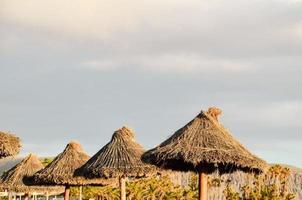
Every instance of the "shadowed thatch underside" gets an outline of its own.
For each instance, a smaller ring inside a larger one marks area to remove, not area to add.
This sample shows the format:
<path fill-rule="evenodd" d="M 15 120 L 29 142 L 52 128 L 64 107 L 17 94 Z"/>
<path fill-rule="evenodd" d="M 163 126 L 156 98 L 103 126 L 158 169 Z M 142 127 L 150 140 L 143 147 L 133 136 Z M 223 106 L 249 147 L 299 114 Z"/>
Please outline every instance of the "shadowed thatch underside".
<path fill-rule="evenodd" d="M 0 181 L 0 188 L 1 190 L 5 190 L 17 192 L 31 193 L 32 192 L 57 192 L 59 193 L 64 191 L 64 187 L 54 187 L 32 186 L 28 186 L 26 181 L 26 177 L 31 176 L 36 172 L 42 169 L 43 169 L 43 165 L 38 158 L 34 155 L 31 154 L 25 158 L 18 164 L 14 167 L 2 175 Z"/>
<path fill-rule="evenodd" d="M 134 135 L 133 131 L 126 127 L 124 127 L 114 132 L 111 141 L 106 145 L 98 152 L 79 170 L 79 174 L 81 174 L 87 177 L 94 178 L 92 177 L 114 178 L 122 176 L 133 177 L 142 177 L 147 176 L 154 171 L 155 167 L 143 163 L 140 158 L 144 151 L 143 147 L 135 141 Z"/>
<path fill-rule="evenodd" d="M 210 108 L 208 112 L 201 111 L 201 113 L 186 125 L 157 147 L 148 151 L 142 156 L 142 160 L 147 163 L 153 164 L 159 167 L 169 169 L 181 171 L 190 171 L 211 173 L 217 170 L 221 173 L 228 173 L 237 170 L 242 170 L 248 172 L 262 172 L 267 166 L 266 162 L 258 158 L 252 154 L 246 149 L 220 124 L 219 124 L 217 116 L 221 113 L 221 110 L 217 108 Z"/>
<path fill-rule="evenodd" d="M 1 132 L 0 133 L 0 159 L 5 157 L 17 155 L 19 152 L 21 147 L 20 140 L 19 138 L 12 134 Z"/>
<path fill-rule="evenodd" d="M 66 146 L 65 150 L 54 159 L 48 166 L 41 170 L 36 173 L 32 178 L 33 184 L 54 185 L 67 185 L 71 186 L 82 185 L 104 185 L 108 183 L 105 180 L 99 179 L 91 179 L 89 180 L 83 177 L 76 177 L 74 174 L 75 170 L 82 166 L 90 157 L 85 153 L 80 144 L 75 142 L 71 142 Z"/>

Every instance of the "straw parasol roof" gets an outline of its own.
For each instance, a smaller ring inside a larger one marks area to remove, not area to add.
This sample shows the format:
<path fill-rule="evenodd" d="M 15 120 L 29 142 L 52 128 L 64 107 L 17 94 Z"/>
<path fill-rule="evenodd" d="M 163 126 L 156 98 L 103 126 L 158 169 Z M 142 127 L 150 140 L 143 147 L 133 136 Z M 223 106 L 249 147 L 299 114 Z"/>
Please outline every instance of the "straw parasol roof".
<path fill-rule="evenodd" d="M 64 185 L 68 186 L 79 185 L 102 185 L 106 183 L 103 180 L 99 179 L 92 179 L 88 180 L 83 177 L 75 177 L 74 173 L 76 169 L 80 167 L 90 158 L 83 149 L 79 143 L 72 141 L 66 146 L 65 150 L 56 157 L 48 166 L 41 170 L 36 173 L 32 178 L 34 184 L 57 185 Z"/>
<path fill-rule="evenodd" d="M 32 186 L 28 186 L 26 182 L 26 177 L 33 175 L 36 172 L 42 169 L 43 165 L 36 155 L 32 155 L 34 154 L 29 154 L 28 156 L 24 158 L 21 162 L 2 175 L 0 179 L 0 188 L 3 190 L 7 190 L 17 192 L 22 192 L 26 193 L 35 192 L 50 192 L 54 191 L 61 192 L 63 191 L 63 188 L 59 187 L 54 187 Z"/>
<path fill-rule="evenodd" d="M 91 178 L 96 177 L 109 178 L 113 178 L 122 176 L 129 177 L 143 177 L 149 175 L 155 168 L 142 162 L 140 158 L 144 151 L 143 147 L 135 141 L 134 133 L 131 129 L 126 127 L 122 127 L 122 128 L 115 131 L 110 142 L 107 144 L 88 161 L 79 171 L 86 176 Z"/>
<path fill-rule="evenodd" d="M 182 128 L 175 132 L 172 136 L 155 148 L 148 151 L 142 156 L 142 160 L 160 167 L 163 168 L 181 171 L 193 171 L 198 172 L 211 173 L 217 170 L 221 173 L 228 173 L 236 170 L 240 170 L 248 172 L 262 172 L 267 166 L 266 162 L 252 154 L 246 149 L 232 136 L 230 132 L 219 123 L 218 119 L 218 115 L 221 114 L 221 110 L 217 108 L 211 108 L 206 112 L 202 111 L 195 118 Z"/>
<path fill-rule="evenodd" d="M 19 152 L 21 147 L 20 140 L 19 138 L 12 134 L 6 133 L 0 131 L 0 159 L 5 157 L 17 155 Z"/>

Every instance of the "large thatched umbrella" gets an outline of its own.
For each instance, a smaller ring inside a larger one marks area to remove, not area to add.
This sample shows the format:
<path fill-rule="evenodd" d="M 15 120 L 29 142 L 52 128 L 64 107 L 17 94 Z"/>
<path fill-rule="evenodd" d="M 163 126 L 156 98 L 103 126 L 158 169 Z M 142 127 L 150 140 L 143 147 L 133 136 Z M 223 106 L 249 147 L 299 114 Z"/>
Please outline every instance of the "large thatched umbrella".
<path fill-rule="evenodd" d="M 82 148 L 80 144 L 76 142 L 70 142 L 66 147 L 64 151 L 57 156 L 48 166 L 34 174 L 32 180 L 34 184 L 53 185 L 60 185 L 65 186 L 65 190 L 64 197 L 65 200 L 69 199 L 70 191 L 70 186 L 96 185 L 103 185 L 108 183 L 101 179 L 93 179 L 89 180 L 82 177 L 76 177 L 74 173 L 77 169 L 83 165 L 90 158 Z"/>
<path fill-rule="evenodd" d="M 207 180 L 206 175 L 215 171 L 222 173 L 228 173 L 237 170 L 241 170 L 249 172 L 262 172 L 266 167 L 266 162 L 258 158 L 252 154 L 239 143 L 218 121 L 218 115 L 221 114 L 221 110 L 217 108 L 210 108 L 207 112 L 201 111 L 201 113 L 186 125 L 177 131 L 172 136 L 155 148 L 148 151 L 142 156 L 142 160 L 162 168 L 180 171 L 193 171 L 199 173 L 199 199 L 206 199 Z"/>
<path fill-rule="evenodd" d="M 18 192 L 25 193 L 25 199 L 28 199 L 28 195 L 31 193 L 35 193 L 38 192 L 42 193 L 51 192 L 62 192 L 64 188 L 57 187 L 53 187 L 33 186 L 29 186 L 26 181 L 26 177 L 31 176 L 38 171 L 42 169 L 43 169 L 43 165 L 36 155 L 32 155 L 34 154 L 30 154 L 26 157 L 19 163 L 8 171 L 3 174 L 0 179 L 0 188 L 3 190 L 7 190 L 10 192 Z"/>
<path fill-rule="evenodd" d="M 9 156 L 13 156 L 19 153 L 21 147 L 20 140 L 19 138 L 14 135 L 9 133 L 5 133 L 0 131 L 0 159 Z"/>
<path fill-rule="evenodd" d="M 135 178 L 147 176 L 153 172 L 155 168 L 150 165 L 145 164 L 140 160 L 141 156 L 144 152 L 143 147 L 135 141 L 134 132 L 130 129 L 126 127 L 122 127 L 122 128 L 115 131 L 110 142 L 107 144 L 88 161 L 80 170 L 83 175 L 89 178 L 119 178 L 120 183 L 121 195 L 121 199 L 124 200 L 126 199 L 125 185 L 125 177 L 133 177 Z"/>

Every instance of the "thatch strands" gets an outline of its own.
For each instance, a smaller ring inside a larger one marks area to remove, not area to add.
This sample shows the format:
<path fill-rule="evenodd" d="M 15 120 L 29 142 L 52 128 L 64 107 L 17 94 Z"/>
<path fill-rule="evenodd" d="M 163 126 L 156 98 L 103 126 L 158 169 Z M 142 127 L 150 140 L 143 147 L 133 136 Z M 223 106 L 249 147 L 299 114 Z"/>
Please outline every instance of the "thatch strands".
<path fill-rule="evenodd" d="M 193 171 L 199 173 L 200 183 L 200 189 L 206 190 L 206 178 L 205 174 L 211 173 L 218 170 L 221 173 L 228 173 L 237 170 L 242 170 L 248 172 L 262 172 L 267 166 L 266 162 L 255 156 L 246 149 L 218 122 L 218 115 L 221 114 L 221 110 L 217 108 L 209 108 L 208 112 L 201 111 L 199 115 L 182 128 L 175 132 L 172 136 L 155 148 L 148 151 L 142 156 L 142 160 L 146 162 L 162 168 L 183 171 Z M 207 199 L 203 196 L 200 196 L 200 199 Z M 200 193 L 200 195 L 205 195 L 206 192 Z"/>
<path fill-rule="evenodd" d="M 131 177 L 141 177 L 148 176 L 155 168 L 142 162 L 140 158 L 145 151 L 141 145 L 135 141 L 134 133 L 129 127 L 123 127 L 115 131 L 110 142 L 107 144 L 98 152 L 80 169 L 84 175 L 90 178 L 102 177 L 103 178 L 113 178 L 122 176 Z"/>
<path fill-rule="evenodd" d="M 154 164 L 162 168 L 184 171 L 196 171 L 194 172 L 204 171 L 208 173 L 211 173 L 217 170 L 221 173 L 228 173 L 238 169 L 245 171 L 250 171 L 261 172 L 267 166 L 265 162 L 252 154 L 239 143 L 216 119 L 217 116 L 211 114 L 211 112 L 205 112 L 201 111 L 201 113 L 186 125 L 157 147 L 146 152 L 142 158 L 145 162 Z"/>
<path fill-rule="evenodd" d="M 59 192 L 63 191 L 63 188 L 55 187 L 32 186 L 27 185 L 26 178 L 29 176 L 31 176 L 38 171 L 42 169 L 43 169 L 43 165 L 36 155 L 31 154 L 26 157 L 18 164 L 2 175 L 0 179 L 0 189 L 5 190 L 17 192 L 21 192 L 26 194 L 36 192 Z"/>
<path fill-rule="evenodd" d="M 126 127 L 122 127 L 122 128 L 115 131 L 110 142 L 106 145 L 89 160 L 80 170 L 80 171 L 84 176 L 92 178 L 100 177 L 103 178 L 119 178 L 121 191 L 121 199 L 124 200 L 126 199 L 125 185 L 125 177 L 142 177 L 150 175 L 154 170 L 155 168 L 142 162 L 140 158 L 144 151 L 143 147 L 135 141 L 134 132 L 130 129 Z"/>
<path fill-rule="evenodd" d="M 75 176 L 75 171 L 85 163 L 87 162 L 90 157 L 83 149 L 79 143 L 72 141 L 66 147 L 63 152 L 58 155 L 48 166 L 34 174 L 33 179 L 34 184 L 55 185 L 74 186 L 83 185 L 104 185 L 105 181 L 98 179 L 91 179 L 89 180 L 83 177 Z"/>
<path fill-rule="evenodd" d="M 5 133 L 0 131 L 0 159 L 5 157 L 17 155 L 19 153 L 21 146 L 20 139 L 14 135 L 9 133 Z"/>
<path fill-rule="evenodd" d="M 94 185 L 104 185 L 110 182 L 102 179 L 88 179 L 79 176 L 75 176 L 75 171 L 85 163 L 90 158 L 83 149 L 79 143 L 73 141 L 68 144 L 62 153 L 57 156 L 47 167 L 39 171 L 32 177 L 34 184 L 57 185 L 61 185 L 65 186 L 64 199 L 68 200 L 70 195 L 70 186 Z"/>

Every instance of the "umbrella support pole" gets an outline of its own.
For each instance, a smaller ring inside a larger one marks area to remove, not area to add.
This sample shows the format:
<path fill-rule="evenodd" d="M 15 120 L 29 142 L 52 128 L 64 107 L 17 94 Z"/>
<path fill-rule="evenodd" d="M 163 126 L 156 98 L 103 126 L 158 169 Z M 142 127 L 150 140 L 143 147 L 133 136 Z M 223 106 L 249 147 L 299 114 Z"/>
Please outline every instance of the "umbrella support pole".
<path fill-rule="evenodd" d="M 207 200 L 207 175 L 203 173 L 200 172 L 199 175 L 199 196 L 198 200 Z"/>
<path fill-rule="evenodd" d="M 121 200 L 126 200 L 126 189 L 125 176 L 124 178 L 123 176 L 119 178 L 120 192 L 120 196 Z"/>
<path fill-rule="evenodd" d="M 70 192 L 70 186 L 66 186 L 65 189 L 64 196 L 64 200 L 69 200 Z"/>
<path fill-rule="evenodd" d="M 8 200 L 12 200 L 12 196 L 11 192 L 8 192 Z"/>
<path fill-rule="evenodd" d="M 82 186 L 80 186 L 79 189 L 79 200 L 82 200 Z"/>
<path fill-rule="evenodd" d="M 45 196 L 46 200 L 49 200 L 49 193 L 47 191 Z"/>
<path fill-rule="evenodd" d="M 24 200 L 28 200 L 28 196 L 29 197 L 28 193 L 25 193 L 24 196 Z"/>

